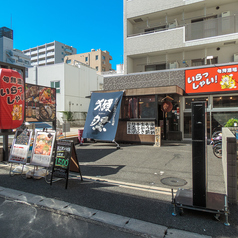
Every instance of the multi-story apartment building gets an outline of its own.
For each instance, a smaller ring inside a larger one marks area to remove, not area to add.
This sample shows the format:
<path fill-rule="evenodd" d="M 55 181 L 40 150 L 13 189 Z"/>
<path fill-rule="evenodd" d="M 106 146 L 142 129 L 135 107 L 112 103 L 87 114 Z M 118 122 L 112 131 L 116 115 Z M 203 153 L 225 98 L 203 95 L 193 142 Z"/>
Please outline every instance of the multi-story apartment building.
<path fill-rule="evenodd" d="M 192 101 L 207 101 L 207 137 L 211 138 L 213 131 L 222 126 L 231 118 L 237 118 L 238 112 L 237 106 L 238 92 L 238 0 L 232 0 L 149 0 L 145 1 L 141 0 L 124 0 L 124 65 L 125 75 L 110 75 L 104 78 L 104 91 L 111 91 L 123 90 L 124 94 L 116 141 L 121 141 L 155 143 L 155 127 L 159 127 L 164 140 L 190 139 L 192 135 L 191 116 Z M 153 130 L 144 129 L 150 126 Z"/>
<path fill-rule="evenodd" d="M 74 61 L 78 61 L 87 65 L 95 69 L 97 70 L 95 71 L 101 72 L 110 71 L 111 69 L 111 65 L 110 60 L 112 60 L 112 55 L 111 57 L 108 51 L 103 51 L 99 49 L 98 50 L 92 49 L 91 52 L 84 53 L 80 54 L 69 55 L 65 57 L 64 62 L 69 64 L 73 64 Z"/>
<path fill-rule="evenodd" d="M 235 0 L 223 0 L 219 1 L 211 0 L 170 0 L 166 1 L 160 0 L 149 0 L 145 2 L 142 0 L 124 0 L 124 54 L 125 72 L 129 73 L 178 68 L 189 66 L 196 66 L 208 64 L 217 64 L 238 61 L 238 14 L 238 2 Z"/>
<path fill-rule="evenodd" d="M 23 51 L 24 54 L 30 57 L 31 61 L 31 66 L 40 66 L 53 64 L 60 63 L 64 62 L 64 57 L 68 55 L 76 54 L 77 52 L 76 48 L 64 44 L 57 41 L 52 42 L 44 44 L 44 45 L 37 46 Z"/>
<path fill-rule="evenodd" d="M 22 53 L 20 50 L 14 49 L 13 48 L 13 30 L 10 29 L 6 27 L 1 27 L 0 30 L 0 61 L 15 65 L 26 67 L 29 67 L 30 65 L 30 58 Z"/>

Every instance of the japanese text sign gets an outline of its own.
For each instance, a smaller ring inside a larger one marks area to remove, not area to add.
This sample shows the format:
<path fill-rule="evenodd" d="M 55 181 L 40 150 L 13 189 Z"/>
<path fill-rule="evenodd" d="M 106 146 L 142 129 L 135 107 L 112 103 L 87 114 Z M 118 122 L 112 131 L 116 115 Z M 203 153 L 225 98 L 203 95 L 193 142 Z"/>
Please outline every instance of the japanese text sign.
<path fill-rule="evenodd" d="M 98 140 L 112 141 L 115 139 L 120 111 L 120 107 L 123 94 L 123 92 L 115 92 L 111 93 L 92 93 L 90 103 L 86 120 L 83 134 L 83 138 L 100 139 Z"/>
<path fill-rule="evenodd" d="M 14 129 L 18 127 L 23 123 L 24 119 L 24 108 L 25 104 L 24 93 L 24 82 L 20 74 L 16 71 L 9 69 L 1 68 L 0 71 L 0 109 L 1 113 L 0 118 L 0 129 Z"/>
<path fill-rule="evenodd" d="M 194 93 L 220 92 L 227 92 L 234 91 L 238 90 L 238 65 L 232 65 L 228 66 L 212 67 L 206 68 L 187 70 L 185 72 L 185 92 L 189 94 Z"/>

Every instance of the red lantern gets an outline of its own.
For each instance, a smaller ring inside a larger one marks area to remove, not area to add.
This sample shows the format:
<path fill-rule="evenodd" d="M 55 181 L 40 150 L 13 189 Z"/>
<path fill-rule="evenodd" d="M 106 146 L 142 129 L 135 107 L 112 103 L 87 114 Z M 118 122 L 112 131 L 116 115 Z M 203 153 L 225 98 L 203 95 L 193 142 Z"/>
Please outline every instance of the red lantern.
<path fill-rule="evenodd" d="M 173 106 L 171 102 L 169 101 L 164 101 L 162 104 L 162 111 L 166 112 L 170 112 L 172 110 Z"/>
<path fill-rule="evenodd" d="M 24 82 L 21 75 L 16 71 L 10 69 L 0 68 L 0 129 L 14 129 L 22 125 L 24 118 L 25 99 L 24 96 Z"/>

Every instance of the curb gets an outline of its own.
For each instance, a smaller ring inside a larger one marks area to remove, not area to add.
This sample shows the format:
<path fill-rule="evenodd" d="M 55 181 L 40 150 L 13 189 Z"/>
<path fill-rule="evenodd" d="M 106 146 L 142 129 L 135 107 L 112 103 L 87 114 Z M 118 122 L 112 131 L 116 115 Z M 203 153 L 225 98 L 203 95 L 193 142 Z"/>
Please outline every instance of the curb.
<path fill-rule="evenodd" d="M 118 215 L 94 209 L 89 208 L 74 204 L 69 203 L 55 199 L 47 198 L 46 197 L 24 192 L 17 190 L 6 188 L 0 186 L 0 195 L 1 197 L 14 199 L 25 202 L 35 205 L 40 206 L 47 208 L 56 210 L 72 215 L 95 221 L 114 226 L 120 228 L 146 235 L 156 238 L 212 238 L 211 236 L 207 236 L 185 231 L 175 229 L 171 229 L 165 226 L 155 224 L 139 220 Z"/>

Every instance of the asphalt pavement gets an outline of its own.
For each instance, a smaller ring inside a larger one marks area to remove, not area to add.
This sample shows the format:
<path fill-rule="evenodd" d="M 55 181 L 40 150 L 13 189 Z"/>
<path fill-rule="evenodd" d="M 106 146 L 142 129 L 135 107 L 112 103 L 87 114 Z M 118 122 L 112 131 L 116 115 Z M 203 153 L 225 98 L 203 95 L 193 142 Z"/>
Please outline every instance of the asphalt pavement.
<path fill-rule="evenodd" d="M 175 190 L 179 188 L 192 189 L 192 149 L 191 144 L 173 142 L 163 144 L 161 148 L 148 145 L 138 145 L 120 144 L 121 149 L 116 149 L 116 145 L 112 143 L 101 143 L 85 143 L 81 146 L 76 144 L 76 151 L 84 181 L 80 180 L 79 174 L 71 172 L 67 190 L 65 187 L 65 180 L 56 181 L 51 185 L 44 179 L 26 179 L 20 175 L 9 176 L 10 165 L 4 162 L 0 164 L 0 197 L 22 200 L 39 207 L 49 207 L 64 214 L 76 215 L 88 219 L 87 222 L 94 221 L 120 229 L 140 234 L 149 237 L 164 237 L 168 238 L 187 237 L 212 237 L 217 238 L 238 237 L 238 228 L 237 205 L 229 205 L 230 213 L 229 218 L 230 226 L 224 226 L 225 218 L 222 214 L 219 221 L 214 219 L 214 214 L 186 209 L 183 216 L 172 216 L 173 208 L 171 201 L 171 187 Z M 208 192 L 225 193 L 221 160 L 213 156 L 210 145 L 208 148 Z M 181 184 L 168 185 L 163 183 L 167 179 L 181 182 Z M 104 237 L 113 237 L 109 235 Z"/>

